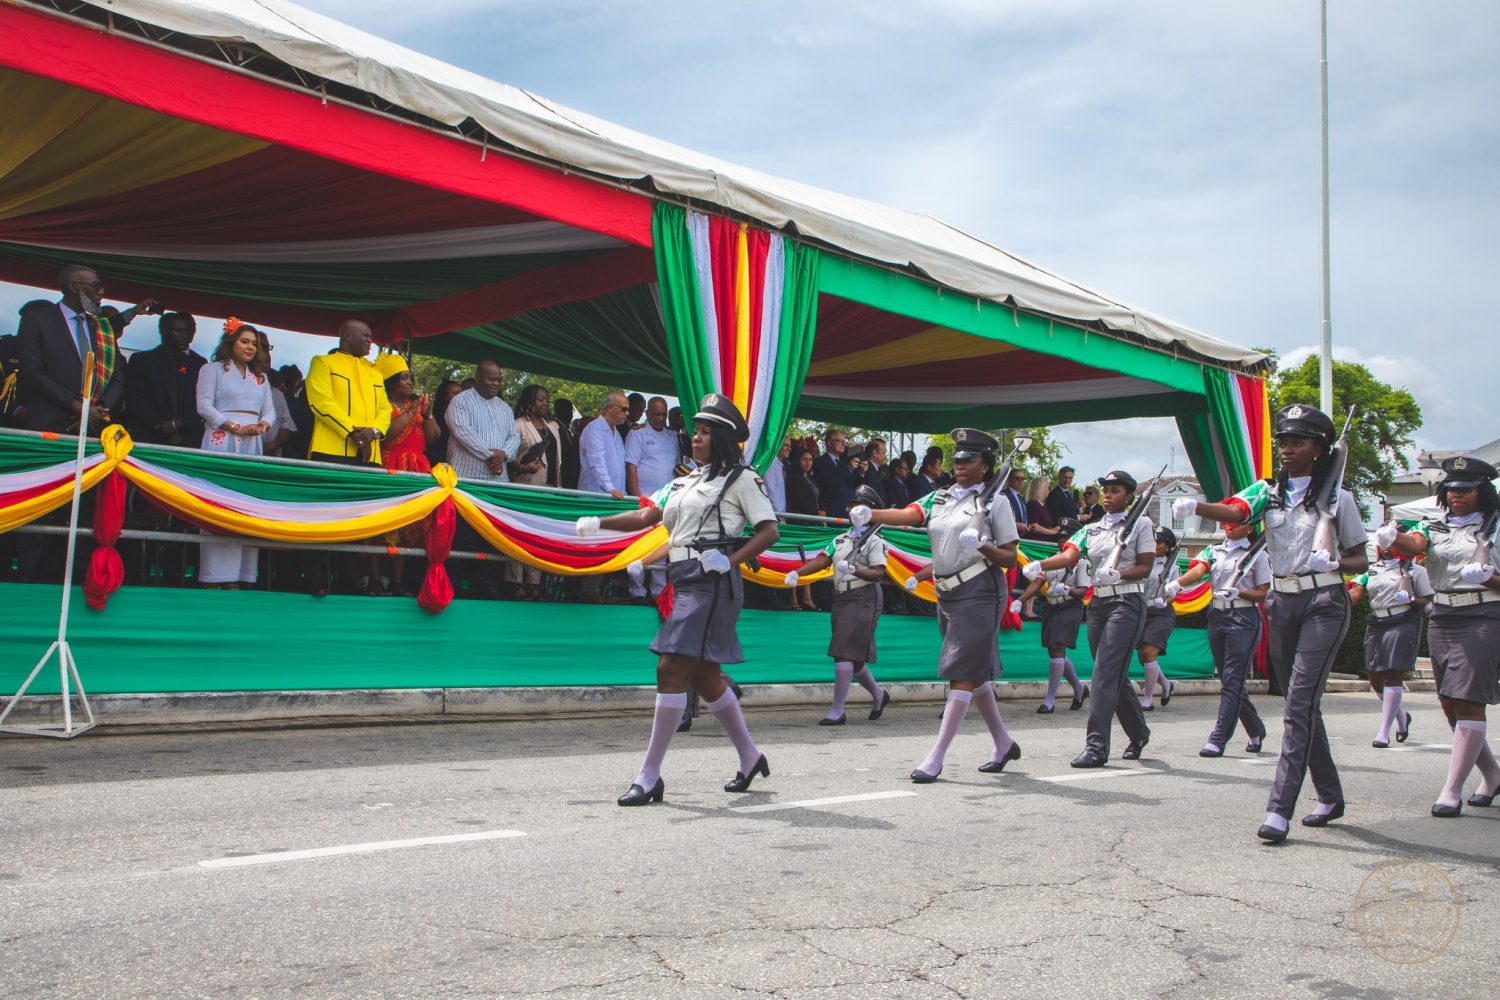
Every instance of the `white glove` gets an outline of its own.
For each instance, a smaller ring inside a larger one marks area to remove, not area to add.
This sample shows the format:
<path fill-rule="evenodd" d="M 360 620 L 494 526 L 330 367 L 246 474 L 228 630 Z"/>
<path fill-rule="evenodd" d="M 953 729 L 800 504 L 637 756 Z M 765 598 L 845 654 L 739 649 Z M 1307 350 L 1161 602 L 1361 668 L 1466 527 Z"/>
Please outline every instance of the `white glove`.
<path fill-rule="evenodd" d="M 1321 550 L 1314 550 L 1309 557 L 1309 569 L 1314 573 L 1327 573 L 1338 569 L 1340 561 L 1337 557 Z"/>
<path fill-rule="evenodd" d="M 1394 596 L 1394 602 L 1398 604 L 1403 604 L 1410 603 L 1412 599 L 1412 595 L 1408 592 L 1404 590 L 1398 590 Z"/>
<path fill-rule="evenodd" d="M 710 549 L 700 553 L 700 563 L 705 571 L 711 573 L 729 573 L 731 565 L 728 555 L 720 549 Z"/>
<path fill-rule="evenodd" d="M 854 567 L 847 559 L 838 561 L 836 568 L 840 573 L 851 574 L 854 572 Z"/>
<path fill-rule="evenodd" d="M 1122 577 L 1118 569 L 1107 566 L 1103 566 L 1094 573 L 1093 582 L 1095 585 L 1106 586 L 1113 586 L 1121 583 Z"/>
<path fill-rule="evenodd" d="M 1009 606 L 1009 609 L 1012 614 L 1019 615 L 1022 609 L 1022 603 L 1018 600 L 1012 600 Z"/>
<path fill-rule="evenodd" d="M 1173 512 L 1174 518 L 1185 518 L 1196 513 L 1198 505 L 1198 501 L 1194 498 L 1189 497 L 1185 497 L 1174 500 L 1173 507 Z"/>
<path fill-rule="evenodd" d="M 1488 581 L 1496 572 L 1495 568 L 1488 564 L 1473 562 L 1463 566 L 1460 572 L 1461 579 L 1466 583 L 1475 584 L 1482 584 Z"/>
<path fill-rule="evenodd" d="M 798 571 L 794 570 L 787 573 L 785 577 L 785 583 L 788 588 L 794 588 L 798 586 L 798 582 L 800 578 Z"/>
<path fill-rule="evenodd" d="M 1166 607 L 1166 601 L 1159 597 L 1154 599 L 1153 600 L 1151 606 L 1156 609 L 1162 609 Z"/>
<path fill-rule="evenodd" d="M 872 513 L 871 508 L 866 505 L 860 504 L 852 507 L 849 511 L 849 519 L 856 528 L 860 528 L 869 523 L 871 519 Z"/>
<path fill-rule="evenodd" d="M 1232 600 L 1241 599 L 1238 587 L 1225 587 L 1215 591 L 1215 596 L 1223 600 Z"/>
<path fill-rule="evenodd" d="M 1176 580 L 1170 580 L 1163 585 L 1162 592 L 1163 597 L 1168 601 L 1174 600 L 1181 590 L 1181 584 Z"/>
<path fill-rule="evenodd" d="M 914 592 L 918 589 L 919 583 L 915 575 L 907 577 L 903 583 L 904 589 L 909 592 Z"/>
<path fill-rule="evenodd" d="M 581 537 L 591 536 L 597 533 L 600 529 L 601 518 L 595 516 L 584 516 L 578 518 L 575 524 L 575 530 L 577 535 Z"/>
<path fill-rule="evenodd" d="M 977 550 L 981 544 L 981 537 L 979 531 L 972 526 L 963 530 L 960 535 L 960 543 L 967 550 Z"/>
<path fill-rule="evenodd" d="M 1384 524 L 1376 530 L 1375 539 L 1377 546 L 1384 550 L 1389 550 L 1399 535 L 1399 530 L 1396 522 L 1389 522 Z"/>
<path fill-rule="evenodd" d="M 643 582 L 645 574 L 644 566 L 640 560 L 634 560 L 627 566 L 626 570 L 629 577 L 632 582 L 639 585 Z"/>
<path fill-rule="evenodd" d="M 1028 581 L 1033 581 L 1042 574 L 1042 569 L 1040 560 L 1032 560 L 1024 565 L 1021 569 L 1021 575 Z"/>

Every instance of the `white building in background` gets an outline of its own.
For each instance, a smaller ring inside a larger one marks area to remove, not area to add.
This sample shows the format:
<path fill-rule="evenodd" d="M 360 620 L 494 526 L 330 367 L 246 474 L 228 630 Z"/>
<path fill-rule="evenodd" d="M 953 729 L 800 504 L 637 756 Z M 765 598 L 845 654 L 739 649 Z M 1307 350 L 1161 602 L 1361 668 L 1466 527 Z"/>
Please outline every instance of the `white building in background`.
<path fill-rule="evenodd" d="M 1205 546 L 1219 540 L 1219 530 L 1216 522 L 1193 515 L 1185 518 L 1173 517 L 1173 505 L 1176 500 L 1189 497 L 1202 501 L 1209 500 L 1202 492 L 1198 480 L 1190 476 L 1166 476 L 1163 480 L 1153 498 L 1154 509 L 1148 512 L 1156 526 L 1170 527 L 1179 539 L 1181 551 L 1185 554 L 1194 554 Z"/>

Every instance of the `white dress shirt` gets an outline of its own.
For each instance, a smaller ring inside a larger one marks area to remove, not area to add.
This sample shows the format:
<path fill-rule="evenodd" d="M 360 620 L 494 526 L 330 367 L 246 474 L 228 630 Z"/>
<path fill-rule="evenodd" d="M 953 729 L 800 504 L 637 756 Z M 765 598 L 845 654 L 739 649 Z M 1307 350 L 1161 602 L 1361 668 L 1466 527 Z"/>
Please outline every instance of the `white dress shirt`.
<path fill-rule="evenodd" d="M 578 489 L 593 492 L 608 492 L 616 490 L 624 493 L 626 489 L 624 444 L 618 432 L 600 416 L 585 426 L 579 438 L 580 470 Z"/>

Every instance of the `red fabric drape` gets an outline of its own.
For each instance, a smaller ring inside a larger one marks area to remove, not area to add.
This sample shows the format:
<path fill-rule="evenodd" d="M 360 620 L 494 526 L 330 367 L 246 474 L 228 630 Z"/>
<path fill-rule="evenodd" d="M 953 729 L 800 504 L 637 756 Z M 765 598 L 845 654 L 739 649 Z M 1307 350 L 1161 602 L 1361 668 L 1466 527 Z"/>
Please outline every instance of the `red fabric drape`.
<path fill-rule="evenodd" d="M 115 547 L 122 529 L 125 504 L 126 485 L 124 478 L 117 472 L 112 472 L 96 487 L 93 529 L 96 545 L 91 555 L 83 586 L 87 605 L 96 610 L 103 610 L 110 595 L 122 585 L 124 574 L 123 563 Z"/>
<path fill-rule="evenodd" d="M 1006 589 L 1000 596 L 1002 612 L 1001 625 L 1001 630 L 1022 630 L 1023 624 L 1021 617 L 1010 609 L 1011 599 L 1010 595 L 1017 586 L 1018 572 L 1018 566 L 1013 566 L 1005 571 Z"/>
<path fill-rule="evenodd" d="M 428 565 L 423 584 L 417 598 L 418 605 L 430 613 L 437 614 L 449 605 L 453 598 L 453 588 L 446 570 L 445 561 L 450 554 L 456 526 L 456 509 L 453 501 L 450 497 L 434 510 L 427 523 L 426 547 Z"/>
<path fill-rule="evenodd" d="M 656 604 L 660 617 L 663 621 L 669 617 L 674 606 L 675 596 L 674 588 L 671 583 L 667 583 L 656 598 Z"/>

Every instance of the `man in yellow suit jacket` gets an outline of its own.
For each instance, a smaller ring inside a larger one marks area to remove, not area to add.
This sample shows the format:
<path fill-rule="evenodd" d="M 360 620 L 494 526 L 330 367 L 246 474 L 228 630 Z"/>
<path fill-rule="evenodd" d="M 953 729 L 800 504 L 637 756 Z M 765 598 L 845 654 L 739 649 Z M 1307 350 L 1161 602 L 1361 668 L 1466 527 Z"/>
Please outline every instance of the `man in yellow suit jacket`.
<path fill-rule="evenodd" d="M 371 344 L 371 328 L 360 320 L 350 319 L 340 324 L 338 351 L 314 357 L 305 380 L 306 399 L 315 420 L 308 455 L 309 460 L 351 464 L 381 464 L 379 443 L 390 426 L 391 409 L 379 371 L 367 358 Z"/>

